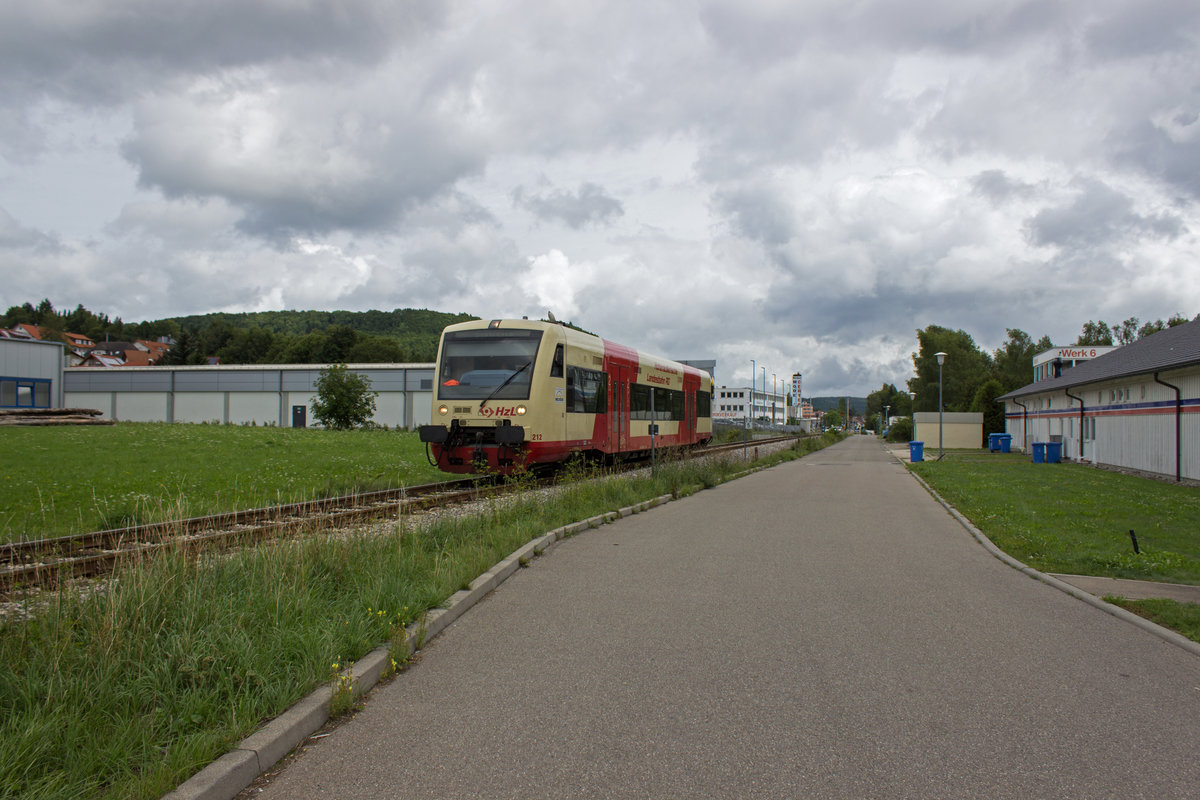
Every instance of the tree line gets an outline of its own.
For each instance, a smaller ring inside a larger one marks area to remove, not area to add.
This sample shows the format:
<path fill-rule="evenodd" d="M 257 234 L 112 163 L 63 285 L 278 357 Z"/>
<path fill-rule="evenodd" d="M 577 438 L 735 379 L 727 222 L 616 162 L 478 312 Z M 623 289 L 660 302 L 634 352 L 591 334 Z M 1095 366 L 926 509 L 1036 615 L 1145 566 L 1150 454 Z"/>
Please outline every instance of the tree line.
<path fill-rule="evenodd" d="M 950 412 L 983 412 L 985 432 L 1004 431 L 1004 407 L 996 398 L 1033 382 L 1032 361 L 1034 355 L 1058 347 L 1045 334 L 1036 340 L 1019 328 L 1006 329 L 1007 339 L 1001 347 L 990 353 L 980 349 L 965 331 L 932 325 L 917 331 L 918 351 L 912 354 L 916 374 L 907 381 L 906 392 L 888 383 L 867 397 L 867 416 L 876 419 L 890 405 L 889 416 L 909 416 L 914 411 L 938 411 L 939 369 L 935 353 L 947 353 L 941 372 L 941 388 L 944 410 Z M 1143 323 L 1135 316 L 1113 325 L 1091 320 L 1085 323 L 1074 345 L 1101 346 L 1123 345 L 1191 320 L 1177 313 L 1165 321 L 1160 319 Z M 901 438 L 909 433 L 896 431 Z"/>
<path fill-rule="evenodd" d="M 171 365 L 204 364 L 214 356 L 226 364 L 303 363 L 369 363 L 430 362 L 435 360 L 439 334 L 446 325 L 476 319 L 473 315 L 448 313 L 419 309 L 398 309 L 388 312 L 374 310 L 363 312 L 283 311 L 236 314 L 224 313 L 175 317 L 129 324 L 79 306 L 68 312 L 58 312 L 47 298 L 35 306 L 29 302 L 9 308 L 0 321 L 0 327 L 10 328 L 22 323 L 40 326 L 46 339 L 64 341 L 63 332 L 84 335 L 96 342 L 170 339 L 173 344 L 163 363 Z"/>

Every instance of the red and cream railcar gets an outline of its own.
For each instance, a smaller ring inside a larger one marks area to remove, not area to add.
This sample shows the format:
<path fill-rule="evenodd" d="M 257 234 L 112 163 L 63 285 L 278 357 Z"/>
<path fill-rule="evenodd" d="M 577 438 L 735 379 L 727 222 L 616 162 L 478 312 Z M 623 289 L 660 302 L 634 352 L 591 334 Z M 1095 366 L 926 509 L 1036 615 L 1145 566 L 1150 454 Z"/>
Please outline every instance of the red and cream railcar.
<path fill-rule="evenodd" d="M 651 425 L 656 426 L 653 447 L 676 448 L 707 443 L 712 437 L 711 403 L 712 377 L 696 368 L 646 354 L 556 323 L 521 320 L 482 320 L 448 326 L 443 332 L 439 348 L 432 424 L 419 427 L 420 439 L 428 445 L 431 459 L 444 471 L 462 473 L 490 471 L 506 473 L 518 468 L 558 463 L 576 454 L 609 459 L 646 453 L 652 448 Z"/>

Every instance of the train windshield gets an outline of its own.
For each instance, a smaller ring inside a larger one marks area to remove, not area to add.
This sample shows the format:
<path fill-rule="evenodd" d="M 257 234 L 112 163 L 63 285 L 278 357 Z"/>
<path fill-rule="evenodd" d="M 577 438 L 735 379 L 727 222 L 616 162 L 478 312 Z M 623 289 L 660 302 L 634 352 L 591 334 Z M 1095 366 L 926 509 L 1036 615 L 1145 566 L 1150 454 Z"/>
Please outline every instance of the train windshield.
<path fill-rule="evenodd" d="M 533 367 L 542 335 L 538 330 L 487 329 L 483 330 L 448 332 L 444 335 L 439 373 L 439 397 L 443 399 L 478 399 L 523 400 L 529 398 Z"/>

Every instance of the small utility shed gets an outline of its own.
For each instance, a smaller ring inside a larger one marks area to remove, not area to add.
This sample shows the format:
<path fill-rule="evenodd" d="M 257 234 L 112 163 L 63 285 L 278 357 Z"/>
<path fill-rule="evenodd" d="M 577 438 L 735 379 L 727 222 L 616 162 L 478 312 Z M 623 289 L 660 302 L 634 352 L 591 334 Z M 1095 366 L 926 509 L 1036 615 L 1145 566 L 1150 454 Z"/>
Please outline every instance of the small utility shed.
<path fill-rule="evenodd" d="M 1061 442 L 1063 458 L 1161 474 L 1172 478 L 1200 479 L 1200 321 L 1193 321 L 1155 333 L 1067 370 L 1060 377 L 1041 380 L 997 398 L 1005 403 L 1007 433 L 1012 434 L 1012 447 L 1027 450 L 1032 442 Z"/>
<path fill-rule="evenodd" d="M 944 449 L 977 449 L 983 447 L 983 414 L 979 412 L 943 412 L 940 421 L 940 428 L 945 437 Z M 936 450 L 942 446 L 939 440 L 939 412 L 919 412 L 914 415 L 915 429 L 913 439 L 924 442 L 925 452 Z"/>

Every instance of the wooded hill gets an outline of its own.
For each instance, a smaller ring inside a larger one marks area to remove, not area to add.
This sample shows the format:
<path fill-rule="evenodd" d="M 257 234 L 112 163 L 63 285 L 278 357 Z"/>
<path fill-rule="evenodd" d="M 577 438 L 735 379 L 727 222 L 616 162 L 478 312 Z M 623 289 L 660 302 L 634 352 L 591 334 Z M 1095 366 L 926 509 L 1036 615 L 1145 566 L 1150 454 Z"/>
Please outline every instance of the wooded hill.
<path fill-rule="evenodd" d="M 163 364 L 204 364 L 213 356 L 228 364 L 283 363 L 337 363 L 431 362 L 435 359 L 439 334 L 445 326 L 478 318 L 464 313 L 454 314 L 421 309 L 396 309 L 392 311 L 280 311 L 191 315 L 130 323 L 78 306 L 70 312 L 57 311 L 47 298 L 35 306 L 30 303 L 10 307 L 0 320 L 0 327 L 10 328 L 23 322 L 41 327 L 44 338 L 61 341 L 63 331 L 83 335 L 97 342 L 168 338 L 175 341 Z"/>

